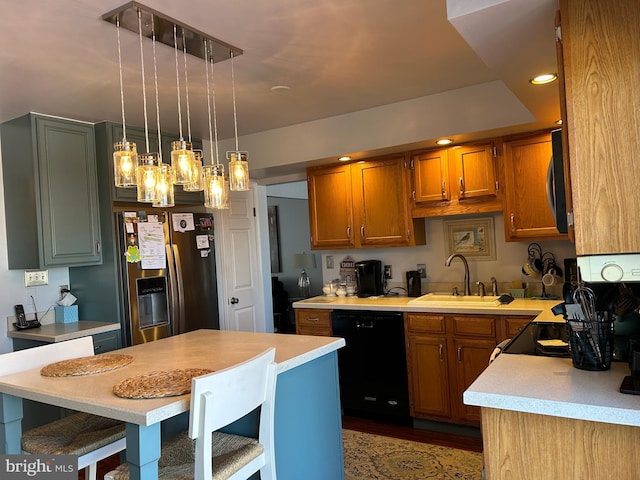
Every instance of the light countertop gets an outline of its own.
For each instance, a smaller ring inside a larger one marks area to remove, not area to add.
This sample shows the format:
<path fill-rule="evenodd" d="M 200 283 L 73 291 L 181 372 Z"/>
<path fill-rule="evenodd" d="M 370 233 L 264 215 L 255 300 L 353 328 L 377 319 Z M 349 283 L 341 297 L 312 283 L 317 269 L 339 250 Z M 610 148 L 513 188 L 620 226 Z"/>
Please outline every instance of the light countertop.
<path fill-rule="evenodd" d="M 516 315 L 537 315 L 536 320 L 551 321 L 564 321 L 563 317 L 556 317 L 549 309 L 563 301 L 559 299 L 553 300 L 540 300 L 527 298 L 517 299 L 506 305 L 495 305 L 491 304 L 480 306 L 437 306 L 411 305 L 411 301 L 416 298 L 403 296 L 387 296 L 363 298 L 352 296 L 343 297 L 331 296 L 317 296 L 293 303 L 294 308 L 361 310 L 449 313 Z"/>
<path fill-rule="evenodd" d="M 640 396 L 619 393 L 619 388 L 625 376 L 630 374 L 627 362 L 613 362 L 610 371 L 587 371 L 574 368 L 569 358 L 506 354 L 501 354 L 495 360 L 472 384 L 464 393 L 464 403 L 470 405 L 574 419 L 634 426 L 640 426 Z"/>
<path fill-rule="evenodd" d="M 15 328 L 11 322 L 8 325 L 7 337 L 13 338 L 51 343 L 60 342 L 86 336 L 94 335 L 107 332 L 115 331 L 120 329 L 120 324 L 116 323 L 92 321 L 80 321 L 69 323 L 52 323 L 44 324 L 38 328 L 20 330 Z"/>

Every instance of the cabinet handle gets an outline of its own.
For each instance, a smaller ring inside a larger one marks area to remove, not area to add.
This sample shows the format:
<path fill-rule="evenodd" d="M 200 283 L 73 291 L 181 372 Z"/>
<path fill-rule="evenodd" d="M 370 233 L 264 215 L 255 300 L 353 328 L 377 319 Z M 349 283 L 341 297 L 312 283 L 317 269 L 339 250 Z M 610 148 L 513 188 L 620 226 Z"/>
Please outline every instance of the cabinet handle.
<path fill-rule="evenodd" d="M 411 194 L 411 200 L 414 201 L 416 200 L 416 192 L 414 189 Z"/>
<path fill-rule="evenodd" d="M 317 322 L 319 321 L 319 317 L 308 317 L 307 316 L 306 321 L 311 322 Z"/>
<path fill-rule="evenodd" d="M 407 239 L 408 241 L 411 237 L 411 232 L 408 228 L 406 232 Z"/>
<path fill-rule="evenodd" d="M 443 354 L 443 343 L 439 344 L 439 361 L 442 362 L 444 361 Z"/>
<path fill-rule="evenodd" d="M 365 237 L 365 226 L 363 225 L 362 224 L 360 229 L 361 237 L 363 240 Z"/>
<path fill-rule="evenodd" d="M 346 230 L 347 238 L 349 240 L 351 240 L 351 226 L 348 226 Z"/>
<path fill-rule="evenodd" d="M 459 181 L 460 189 L 460 195 L 463 196 L 465 192 L 463 177 L 460 177 Z"/>
<path fill-rule="evenodd" d="M 458 347 L 457 350 L 457 358 L 459 363 L 462 363 L 462 347 Z"/>
<path fill-rule="evenodd" d="M 446 199 L 446 180 L 443 179 L 442 181 L 441 188 L 441 195 L 443 199 Z"/>
<path fill-rule="evenodd" d="M 101 244 L 100 242 L 96 242 L 96 249 L 97 253 L 101 253 Z"/>
<path fill-rule="evenodd" d="M 511 213 L 510 216 L 510 220 L 511 232 L 514 233 L 515 233 L 516 229 L 515 228 L 515 214 Z"/>

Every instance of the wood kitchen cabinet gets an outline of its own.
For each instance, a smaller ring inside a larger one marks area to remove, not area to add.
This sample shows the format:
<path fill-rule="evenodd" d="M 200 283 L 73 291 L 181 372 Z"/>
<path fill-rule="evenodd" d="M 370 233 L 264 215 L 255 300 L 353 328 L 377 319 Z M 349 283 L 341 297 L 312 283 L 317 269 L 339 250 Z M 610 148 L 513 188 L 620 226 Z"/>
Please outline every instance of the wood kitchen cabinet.
<path fill-rule="evenodd" d="M 295 309 L 296 334 L 303 335 L 332 336 L 331 310 L 319 309 Z"/>
<path fill-rule="evenodd" d="M 504 191 L 503 195 L 504 207 L 504 218 L 505 240 L 512 241 L 551 239 L 567 239 L 568 235 L 559 233 L 555 225 L 555 221 L 550 209 L 547 197 L 547 177 L 549 164 L 552 155 L 551 138 L 550 131 L 533 135 L 508 139 L 504 143 Z"/>
<path fill-rule="evenodd" d="M 493 141 L 452 147 L 447 149 L 436 149 L 414 152 L 411 156 L 411 166 L 413 170 L 412 195 L 414 199 L 413 216 L 419 217 L 466 214 L 501 211 L 502 207 L 496 164 L 496 152 Z"/>
<path fill-rule="evenodd" d="M 576 254 L 638 253 L 638 232 L 640 228 L 640 196 L 637 189 L 640 184 L 640 170 L 637 165 L 638 146 L 640 142 L 640 118 L 637 113 L 640 102 L 640 40 L 636 30 L 640 20 L 640 2 L 633 0 L 580 2 L 576 1 L 560 0 L 562 50 L 567 117 L 562 120 L 567 130 L 573 207 Z"/>
<path fill-rule="evenodd" d="M 464 405 L 462 399 L 463 393 L 488 365 L 491 354 L 496 344 L 496 330 L 500 318 L 487 315 L 440 315 L 417 313 L 407 313 L 405 317 L 405 328 L 411 409 L 411 415 L 415 417 L 478 426 L 480 422 L 480 411 L 478 407 Z"/>
<path fill-rule="evenodd" d="M 345 165 L 308 168 L 308 179 L 311 249 L 369 248 L 423 245 L 426 240 L 424 225 L 421 221 L 411 218 L 407 168 L 407 163 L 404 154 L 377 158 Z"/>
<path fill-rule="evenodd" d="M 3 172 L 5 204 L 11 207 L 6 209 L 8 264 L 9 269 L 33 269 L 91 265 L 99 265 L 102 261 L 100 218 L 98 206 L 98 198 L 94 128 L 91 124 L 35 114 L 30 114 L 4 123 L 1 127 Z"/>

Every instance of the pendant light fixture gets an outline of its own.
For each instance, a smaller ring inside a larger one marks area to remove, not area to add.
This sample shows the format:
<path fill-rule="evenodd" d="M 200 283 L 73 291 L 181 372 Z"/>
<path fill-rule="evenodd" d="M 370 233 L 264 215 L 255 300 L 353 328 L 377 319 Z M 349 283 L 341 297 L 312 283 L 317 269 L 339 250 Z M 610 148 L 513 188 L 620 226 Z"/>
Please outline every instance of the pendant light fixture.
<path fill-rule="evenodd" d="M 183 190 L 191 192 L 203 191 L 203 151 L 198 149 L 194 149 L 194 160 L 192 163 L 192 168 L 191 183 L 183 185 Z"/>
<path fill-rule="evenodd" d="M 156 179 L 154 199 L 152 207 L 171 207 L 175 205 L 174 194 L 174 172 L 170 165 L 163 163 L 161 151 L 158 156 L 159 162 L 158 171 Z M 157 70 L 155 25 L 152 17 L 152 39 L 154 67 L 154 79 L 155 91 L 158 145 L 162 145 L 161 135 L 158 91 Z"/>
<path fill-rule="evenodd" d="M 175 173 L 175 183 L 182 185 L 190 183 L 190 180 L 194 155 L 191 142 L 185 141 L 183 135 L 180 90 L 177 36 L 177 27 L 175 23 L 173 27 L 176 78 L 177 97 L 178 109 L 179 131 L 180 136 L 179 140 L 172 142 L 171 163 Z"/>
<path fill-rule="evenodd" d="M 202 168 L 202 150 L 197 150 L 193 149 L 193 158 L 191 162 L 191 170 L 189 176 L 189 181 L 183 185 L 183 191 L 203 191 L 203 186 L 202 177 L 203 173 Z M 183 55 L 184 61 L 185 91 L 186 97 L 187 128 L 188 136 L 188 142 L 192 144 L 191 130 L 190 113 L 189 87 L 188 76 L 187 50 L 186 45 L 185 30 L 182 28 Z M 205 68 L 207 64 L 205 60 Z"/>
<path fill-rule="evenodd" d="M 250 189 L 249 179 L 248 158 L 248 152 L 244 151 L 239 151 L 238 140 L 237 121 L 236 102 L 234 68 L 234 54 L 232 50 L 230 53 L 231 65 L 232 89 L 233 108 L 234 118 L 235 144 L 236 150 L 227 152 L 227 157 L 229 160 L 230 190 L 234 191 L 245 191 Z"/>
<path fill-rule="evenodd" d="M 137 201 L 145 203 L 153 203 L 155 196 L 155 188 L 160 162 L 158 153 L 149 152 L 148 119 L 147 113 L 146 90 L 142 33 L 141 10 L 137 9 L 138 21 L 138 27 L 140 48 L 141 68 L 143 103 L 145 130 L 146 153 L 139 155 L 138 166 L 136 170 L 137 184 Z"/>
<path fill-rule="evenodd" d="M 137 147 L 135 143 L 126 141 L 126 128 L 123 85 L 122 63 L 121 54 L 120 29 L 120 23 L 119 16 L 116 16 L 116 22 L 118 53 L 119 69 L 120 91 L 123 131 L 123 137 L 121 142 L 115 143 L 113 147 L 114 177 L 115 186 L 131 188 L 136 186 Z"/>
<path fill-rule="evenodd" d="M 205 71 L 207 91 L 207 99 L 209 130 L 209 139 L 212 164 L 203 167 L 205 206 L 209 208 L 218 209 L 228 208 L 228 185 L 225 184 L 224 166 L 219 163 L 217 128 L 217 122 L 215 102 L 215 88 L 210 96 L 209 67 L 208 60 L 205 64 Z M 212 137 L 211 104 L 211 96 L 213 96 L 213 131 L 216 137 Z M 211 49 L 211 85 L 213 85 L 213 49 Z M 205 39 L 204 48 L 208 51 L 207 43 Z M 214 145 L 215 147 L 215 157 L 214 154 Z"/>

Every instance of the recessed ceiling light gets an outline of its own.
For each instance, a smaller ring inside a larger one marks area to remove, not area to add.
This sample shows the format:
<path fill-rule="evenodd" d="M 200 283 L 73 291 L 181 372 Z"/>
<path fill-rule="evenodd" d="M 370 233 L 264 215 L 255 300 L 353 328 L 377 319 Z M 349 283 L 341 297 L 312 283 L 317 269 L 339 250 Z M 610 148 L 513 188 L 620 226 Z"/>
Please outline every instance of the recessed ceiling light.
<path fill-rule="evenodd" d="M 351 160 L 351 157 L 349 156 L 342 156 L 338 158 L 339 161 L 343 161 L 342 162 Z"/>
<path fill-rule="evenodd" d="M 452 143 L 452 140 L 450 139 L 439 139 L 441 140 L 437 140 L 436 143 L 438 145 L 447 145 Z"/>
<path fill-rule="evenodd" d="M 290 87 L 285 85 L 277 85 L 270 88 L 271 93 L 272 92 L 280 92 L 289 91 L 290 89 Z"/>
<path fill-rule="evenodd" d="M 551 73 L 545 73 L 547 74 L 542 74 L 535 77 L 529 80 L 530 83 L 534 85 L 541 85 L 550 83 L 556 80 L 557 78 L 557 74 Z"/>

